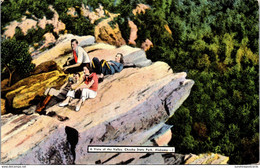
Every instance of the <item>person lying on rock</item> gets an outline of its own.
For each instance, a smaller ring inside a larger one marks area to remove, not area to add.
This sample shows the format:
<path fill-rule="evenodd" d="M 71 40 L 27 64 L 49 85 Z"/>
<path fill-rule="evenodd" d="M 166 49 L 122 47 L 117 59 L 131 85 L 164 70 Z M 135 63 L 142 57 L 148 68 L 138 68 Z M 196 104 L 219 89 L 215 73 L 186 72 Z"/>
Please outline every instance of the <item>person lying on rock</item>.
<path fill-rule="evenodd" d="M 123 54 L 121 53 L 117 53 L 115 57 L 115 61 L 112 60 L 108 61 L 104 60 L 98 61 L 100 60 L 96 57 L 95 56 L 92 60 L 92 68 L 94 72 L 99 75 L 98 76 L 99 78 L 103 78 L 106 75 L 111 75 L 115 73 L 120 72 L 123 70 L 124 65 Z"/>
<path fill-rule="evenodd" d="M 69 73 L 80 72 L 84 66 L 90 67 L 90 59 L 87 53 L 82 47 L 78 45 L 78 41 L 76 39 L 72 39 L 71 41 L 71 45 L 73 53 L 73 56 L 69 58 L 63 66 L 63 70 L 67 73 Z"/>
<path fill-rule="evenodd" d="M 75 73 L 74 72 L 73 77 L 69 77 L 67 82 L 64 83 L 59 90 L 52 88 L 47 88 L 44 93 L 44 94 L 46 97 L 44 100 L 37 105 L 36 112 L 40 113 L 41 112 L 45 109 L 47 105 L 50 106 L 52 106 L 56 104 L 62 100 L 66 99 L 66 95 L 70 89 L 71 90 L 74 87 L 76 87 L 80 81 L 80 75 L 79 73 Z M 55 98 L 53 97 L 54 95 L 55 97 Z M 52 101 L 51 99 L 52 97 Z"/>
<path fill-rule="evenodd" d="M 75 111 L 79 111 L 81 106 L 85 101 L 86 99 L 90 98 L 94 98 L 97 96 L 98 82 L 98 78 L 95 72 L 91 72 L 91 74 L 89 70 L 86 66 L 84 67 L 83 68 L 83 80 L 75 87 L 67 93 L 67 98 L 61 103 L 58 105 L 61 107 L 67 106 L 74 97 L 75 99 L 75 92 L 79 90 L 81 90 L 81 97 L 76 106 Z"/>

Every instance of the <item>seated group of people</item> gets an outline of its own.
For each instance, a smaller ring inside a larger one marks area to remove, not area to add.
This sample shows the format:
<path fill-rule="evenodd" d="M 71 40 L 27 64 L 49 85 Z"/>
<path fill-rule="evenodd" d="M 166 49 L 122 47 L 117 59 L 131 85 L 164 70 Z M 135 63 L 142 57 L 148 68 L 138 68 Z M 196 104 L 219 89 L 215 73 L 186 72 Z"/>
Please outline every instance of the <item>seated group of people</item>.
<path fill-rule="evenodd" d="M 64 100 L 58 105 L 61 107 L 67 106 L 73 98 L 79 97 L 80 98 L 75 108 L 75 111 L 79 111 L 81 106 L 87 99 L 92 98 L 96 98 L 97 94 L 99 79 L 103 80 L 105 75 L 111 75 L 117 72 L 121 72 L 124 66 L 123 54 L 117 53 L 114 61 L 99 60 L 98 58 L 94 57 L 91 62 L 89 57 L 87 53 L 83 48 L 78 45 L 78 41 L 75 39 L 71 39 L 71 46 L 73 50 L 73 57 L 68 59 L 64 65 L 63 64 L 63 69 L 65 73 L 73 73 L 73 77 L 69 77 L 67 82 L 58 90 L 51 88 L 47 88 L 45 92 L 46 97 L 44 101 L 37 107 L 36 112 L 41 112 L 46 106 L 52 96 L 54 96 L 60 100 Z M 84 76 L 80 77 L 79 71 L 83 71 L 83 75 Z M 134 66 L 133 64 L 129 66 Z"/>

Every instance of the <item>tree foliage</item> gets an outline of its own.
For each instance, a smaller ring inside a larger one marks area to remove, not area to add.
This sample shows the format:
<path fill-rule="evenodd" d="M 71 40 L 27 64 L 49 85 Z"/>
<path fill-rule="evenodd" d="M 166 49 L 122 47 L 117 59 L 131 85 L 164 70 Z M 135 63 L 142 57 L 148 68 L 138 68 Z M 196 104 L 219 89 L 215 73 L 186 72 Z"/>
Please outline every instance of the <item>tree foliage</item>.
<path fill-rule="evenodd" d="M 12 76 L 15 71 L 18 74 L 23 77 L 26 77 L 34 67 L 34 64 L 30 63 L 32 59 L 28 51 L 28 45 L 27 43 L 22 41 L 18 41 L 14 38 L 10 39 L 1 41 L 1 72 L 3 73 L 7 72 L 9 75 L 9 87 L 12 83 Z"/>

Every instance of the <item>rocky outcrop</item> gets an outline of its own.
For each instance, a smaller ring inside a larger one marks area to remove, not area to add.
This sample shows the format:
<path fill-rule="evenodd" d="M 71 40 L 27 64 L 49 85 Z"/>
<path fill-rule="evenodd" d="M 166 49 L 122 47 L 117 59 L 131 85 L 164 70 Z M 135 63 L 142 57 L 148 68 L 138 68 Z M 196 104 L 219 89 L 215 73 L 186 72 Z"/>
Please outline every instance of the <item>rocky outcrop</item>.
<path fill-rule="evenodd" d="M 25 15 L 22 19 L 22 21 L 20 23 L 16 21 L 11 21 L 9 25 L 4 28 L 6 29 L 5 32 L 3 34 L 4 37 L 8 38 L 12 38 L 15 34 L 15 30 L 18 26 L 24 34 L 25 35 L 26 35 L 28 30 L 32 28 L 36 28 L 37 23 L 38 22 L 32 19 L 26 19 L 26 17 Z"/>
<path fill-rule="evenodd" d="M 37 50 L 41 50 L 43 48 L 47 47 L 56 42 L 56 40 L 53 34 L 51 33 L 47 33 L 43 36 L 45 40 L 44 39 L 44 44 Z"/>
<path fill-rule="evenodd" d="M 78 17 L 78 15 L 76 9 L 74 7 L 70 7 L 69 9 L 68 7 L 67 15 L 68 15 L 74 18 L 77 17 Z"/>
<path fill-rule="evenodd" d="M 89 36 L 89 37 L 83 40 L 79 43 L 79 46 L 84 47 L 89 46 L 95 43 L 95 37 L 91 36 Z"/>
<path fill-rule="evenodd" d="M 22 108 L 31 105 L 31 101 L 37 96 L 42 96 L 46 88 L 51 87 L 59 88 L 59 87 L 65 83 L 67 79 L 67 75 L 56 70 L 51 72 L 38 74 L 39 75 L 34 75 L 27 78 L 21 80 L 8 89 L 10 90 L 5 96 L 7 100 L 9 106 L 13 107 L 14 108 Z M 2 91 L 3 92 L 7 90 Z"/>
<path fill-rule="evenodd" d="M 5 99 L 1 99 L 1 115 L 5 114 L 6 113 L 6 109 L 5 105 L 6 103 Z"/>
<path fill-rule="evenodd" d="M 138 14 L 143 14 L 141 13 L 145 14 L 145 11 L 149 9 L 151 9 L 149 5 L 142 4 L 138 4 L 136 8 L 134 9 L 133 9 L 132 13 L 136 16 Z"/>
<path fill-rule="evenodd" d="M 136 44 L 135 40 L 137 39 L 137 33 L 138 29 L 136 25 L 135 25 L 133 21 L 129 20 L 128 19 L 128 24 L 130 28 L 130 36 L 128 42 L 128 44 L 131 44 L 135 46 Z"/>
<path fill-rule="evenodd" d="M 100 3 L 99 6 L 99 7 L 94 10 L 96 11 L 92 11 L 88 8 L 90 7 L 83 4 L 82 5 L 80 9 L 81 11 L 81 15 L 87 17 L 90 21 L 93 25 L 94 24 L 96 20 L 100 19 L 105 17 L 105 10 L 104 12 L 103 7 Z"/>
<path fill-rule="evenodd" d="M 32 73 L 34 75 L 42 73 L 51 72 L 49 71 L 57 70 L 58 66 L 57 68 L 57 63 L 55 61 L 51 60 L 52 61 L 47 61 L 42 63 L 36 67 L 35 68 Z"/>
<path fill-rule="evenodd" d="M 155 140 L 154 141 L 154 143 L 158 146 L 168 146 L 168 144 L 172 138 L 172 134 L 171 130 L 172 126 L 170 125 L 165 124 L 162 128 L 151 137 L 149 139 Z"/>
<path fill-rule="evenodd" d="M 66 26 L 63 22 L 59 20 L 59 16 L 57 12 L 53 7 L 53 6 L 50 5 L 49 8 L 54 14 L 52 19 L 51 20 L 47 20 L 45 16 L 41 19 L 38 19 L 38 26 L 43 29 L 45 29 L 46 25 L 49 24 L 53 25 L 54 29 L 53 31 L 57 33 L 58 35 L 60 31 L 65 30 Z"/>
<path fill-rule="evenodd" d="M 209 153 L 208 154 L 204 154 L 196 155 L 190 154 L 189 159 L 188 158 L 185 162 L 185 164 L 216 164 L 214 165 L 219 164 L 227 164 L 227 163 L 229 159 L 230 158 L 219 154 Z"/>
<path fill-rule="evenodd" d="M 109 18 L 102 21 L 96 26 L 95 27 L 95 32 L 94 30 L 95 37 L 97 42 L 102 42 L 117 46 L 121 46 L 126 44 L 126 43 L 121 34 L 121 32 L 117 23 L 113 21 L 113 18 Z"/>
<path fill-rule="evenodd" d="M 152 64 L 151 60 L 147 59 L 146 56 L 145 52 L 143 50 L 139 50 L 137 51 L 136 51 L 130 54 L 126 55 L 124 55 L 124 62 L 127 63 L 132 64 L 132 63 L 136 65 L 138 67 L 143 67 L 148 66 Z"/>
<path fill-rule="evenodd" d="M 34 28 L 35 30 L 37 23 L 38 22 L 32 19 L 26 19 L 26 17 L 25 15 L 22 19 L 22 21 L 19 25 L 19 27 L 20 27 L 22 32 L 23 32 L 24 35 L 26 35 L 28 30 Z"/>
<path fill-rule="evenodd" d="M 94 10 L 96 11 L 91 11 L 89 7 L 83 4 L 82 5 L 80 9 L 81 10 L 81 14 L 89 19 L 91 24 L 94 24 L 95 22 L 99 22 L 95 27 L 94 33 L 97 42 L 101 42 L 117 46 L 121 46 L 125 44 L 126 44 L 125 40 L 123 39 L 118 25 L 114 20 L 114 18 L 119 16 L 119 14 L 116 14 L 110 13 L 107 11 L 105 12 L 102 5 L 99 4 L 99 7 Z M 71 11 L 74 11 L 72 8 Z"/>
<path fill-rule="evenodd" d="M 48 112 L 53 111 L 61 115 L 67 116 L 70 119 L 61 123 L 55 118 L 35 114 L 31 115 L 21 115 L 13 117 L 5 118 L 2 126 L 1 143 L 1 155 L 2 163 L 7 164 L 73 164 L 97 164 L 138 163 L 141 157 L 145 160 L 149 158 L 143 153 L 120 154 L 114 153 L 90 153 L 86 150 L 88 145 L 145 145 L 152 146 L 156 139 L 162 135 L 169 135 L 169 129 L 162 129 L 166 120 L 173 115 L 176 110 L 188 96 L 194 81 L 185 79 L 187 73 L 180 73 L 174 74 L 168 65 L 162 62 L 157 62 L 149 66 L 142 68 L 128 68 L 119 73 L 106 77 L 104 81 L 100 84 L 97 97 L 86 101 L 77 114 L 74 110 L 74 106 L 78 100 L 73 100 L 70 106 L 62 108 L 55 105 L 47 110 Z M 160 159 L 154 160 L 151 158 L 150 163 L 157 164 L 161 164 L 161 161 L 167 160 L 166 155 Z M 166 137 L 164 143 L 168 142 Z"/>
<path fill-rule="evenodd" d="M 62 21 L 59 20 L 59 16 L 57 12 L 53 7 L 53 6 L 50 5 L 49 8 L 53 13 L 54 11 L 54 15 L 51 21 L 47 21 L 48 24 L 52 24 L 54 26 L 54 30 L 53 31 L 57 33 L 58 35 L 59 33 L 59 31 L 64 30 L 65 30 L 66 26 L 65 25 Z"/>
<path fill-rule="evenodd" d="M 15 33 L 15 31 L 16 27 L 20 24 L 16 21 L 12 21 L 11 23 L 10 21 L 10 24 L 4 28 L 6 29 L 4 33 L 3 32 L 3 36 L 8 37 L 13 37 Z"/>
<path fill-rule="evenodd" d="M 59 20 L 59 16 L 57 12 L 54 10 L 52 6 L 49 6 L 49 8 L 54 14 L 53 18 L 51 20 L 47 20 L 45 16 L 41 19 L 39 19 L 34 16 L 32 17 L 35 19 L 27 19 L 26 16 L 23 17 L 21 22 L 14 21 L 12 22 L 7 26 L 4 28 L 6 29 L 4 33 L 3 34 L 4 37 L 12 38 L 15 34 L 15 31 L 16 27 L 19 27 L 24 34 L 25 35 L 26 35 L 28 30 L 34 28 L 32 29 L 37 29 L 37 26 L 43 29 L 45 29 L 46 25 L 49 24 L 53 25 L 54 29 L 53 31 L 59 34 L 60 31 L 65 30 L 66 26 L 65 25 L 62 21 Z"/>

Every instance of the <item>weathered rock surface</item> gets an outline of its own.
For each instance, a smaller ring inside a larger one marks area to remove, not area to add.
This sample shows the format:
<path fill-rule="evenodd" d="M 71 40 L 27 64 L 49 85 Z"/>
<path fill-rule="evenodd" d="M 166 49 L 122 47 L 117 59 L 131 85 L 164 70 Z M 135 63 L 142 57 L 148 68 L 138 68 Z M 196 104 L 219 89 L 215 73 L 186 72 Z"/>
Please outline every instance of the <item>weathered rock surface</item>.
<path fill-rule="evenodd" d="M 136 41 L 137 38 L 137 33 L 138 29 L 136 25 L 135 25 L 133 21 L 129 20 L 128 21 L 128 25 L 130 28 L 130 36 L 128 42 L 128 44 L 131 44 L 136 45 L 135 39 Z"/>
<path fill-rule="evenodd" d="M 22 21 L 19 25 L 19 27 L 20 27 L 22 32 L 23 32 L 24 35 L 26 35 L 28 30 L 32 28 L 34 28 L 35 30 L 37 23 L 38 22 L 32 19 L 26 19 L 26 17 L 25 15 L 22 19 Z"/>
<path fill-rule="evenodd" d="M 51 60 L 52 61 L 47 61 L 40 64 L 36 67 L 35 68 L 33 72 L 31 73 L 35 75 L 38 74 L 48 72 L 55 70 L 57 70 L 57 63 L 55 61 Z"/>
<path fill-rule="evenodd" d="M 76 9 L 74 7 L 70 7 L 69 9 L 68 7 L 67 15 L 68 15 L 74 18 L 77 17 L 78 17 L 78 15 Z"/>
<path fill-rule="evenodd" d="M 15 21 L 11 21 L 13 22 L 9 22 L 11 23 L 4 28 L 6 29 L 5 32 L 4 31 L 3 36 L 8 37 L 13 37 L 14 36 L 16 27 L 19 25 L 19 22 Z"/>
<path fill-rule="evenodd" d="M 163 127 L 166 120 L 173 115 L 175 111 L 183 102 L 188 96 L 194 81 L 185 79 L 187 73 L 180 73 L 174 74 L 168 65 L 162 62 L 156 62 L 150 66 L 142 68 L 128 68 L 119 73 L 109 76 L 100 84 L 97 97 L 86 101 L 79 112 L 74 111 L 74 106 L 78 100 L 73 100 L 70 106 L 62 108 L 57 106 L 50 107 L 47 111 L 54 111 L 59 114 L 69 117 L 68 121 L 60 122 L 55 118 L 35 114 L 31 115 L 22 115 L 5 118 L 1 133 L 1 155 L 2 163 L 13 164 L 72 164 L 74 159 L 74 150 L 75 152 L 75 164 L 94 164 L 98 163 L 109 164 L 137 162 L 139 158 L 145 155 L 144 153 L 121 154 L 111 153 L 88 153 L 87 148 L 88 145 L 153 145 L 151 137 L 159 131 Z M 163 156 L 161 159 L 158 158 L 155 164 L 165 160 Z M 131 160 L 126 160 L 127 157 Z"/>
<path fill-rule="evenodd" d="M 7 26 L 4 28 L 6 29 L 4 33 L 3 32 L 3 36 L 12 38 L 15 34 L 15 31 L 16 27 L 19 27 L 26 36 L 28 30 L 33 28 L 37 30 L 37 26 L 43 29 L 45 29 L 46 25 L 48 24 L 52 24 L 54 28 L 53 31 L 57 33 L 58 35 L 61 30 L 65 30 L 66 26 L 65 25 L 62 21 L 59 20 L 59 16 L 56 10 L 51 6 L 49 6 L 49 9 L 54 12 L 53 18 L 51 20 L 47 20 L 45 16 L 41 19 L 39 19 L 34 16 L 32 17 L 35 19 L 26 19 L 26 16 L 23 17 L 21 22 L 14 21 L 12 22 Z"/>
<path fill-rule="evenodd" d="M 53 34 L 51 33 L 47 33 L 43 36 L 45 40 L 44 43 L 38 50 L 40 50 L 51 45 L 52 44 L 56 42 L 56 40 Z"/>
<path fill-rule="evenodd" d="M 152 64 L 151 60 L 147 59 L 146 56 L 145 52 L 143 50 L 140 50 L 136 51 L 130 54 L 126 55 L 124 55 L 124 62 L 127 63 L 133 63 L 137 66 L 139 67 L 143 67 L 148 66 Z"/>
<path fill-rule="evenodd" d="M 79 46 L 83 47 L 91 45 L 95 43 L 95 37 L 93 36 L 91 36 L 87 38 L 86 39 L 81 41 L 79 44 Z"/>
<path fill-rule="evenodd" d="M 28 30 L 32 28 L 36 28 L 37 26 L 37 21 L 32 19 L 26 19 L 26 16 L 23 17 L 21 22 L 14 21 L 10 22 L 10 24 L 4 28 L 6 29 L 4 33 L 3 32 L 3 36 L 7 38 L 7 37 L 12 38 L 15 34 L 15 30 L 18 26 L 20 28 L 24 35 L 26 35 Z"/>
<path fill-rule="evenodd" d="M 121 32 L 117 23 L 114 23 L 113 20 L 114 18 L 111 17 L 111 18 L 106 19 L 102 21 L 96 26 L 95 27 L 95 32 L 94 30 L 96 40 L 97 42 L 101 42 L 106 43 L 117 46 L 121 46 L 126 44 L 126 43 L 121 34 Z"/>
<path fill-rule="evenodd" d="M 103 7 L 100 3 L 99 6 L 99 7 L 94 10 L 96 11 L 91 11 L 89 7 L 90 6 L 87 6 L 82 3 L 82 5 L 80 9 L 81 11 L 81 15 L 82 15 L 88 18 L 93 25 L 95 21 L 101 18 L 104 18 L 105 16 L 105 10 L 104 12 Z"/>
<path fill-rule="evenodd" d="M 189 158 L 189 160 L 188 158 L 185 162 L 185 164 L 227 164 L 227 163 L 229 159 L 230 158 L 219 154 L 209 153 L 207 154 L 193 155 L 192 153 Z"/>
<path fill-rule="evenodd" d="M 5 96 L 7 100 L 9 106 L 11 106 L 14 108 L 20 108 L 29 106 L 31 101 L 37 96 L 42 96 L 44 92 L 47 87 L 55 87 L 55 88 L 59 87 L 65 83 L 67 79 L 67 75 L 62 72 L 62 73 L 57 70 L 49 72 L 36 75 L 33 75 L 27 78 L 21 80 L 9 88 L 6 89 L 10 90 Z"/>
<path fill-rule="evenodd" d="M 133 9 L 132 13 L 136 16 L 138 14 L 143 14 L 141 13 L 145 14 L 145 11 L 151 9 L 150 6 L 149 6 L 145 4 L 138 4 L 136 8 L 134 9 Z"/>

